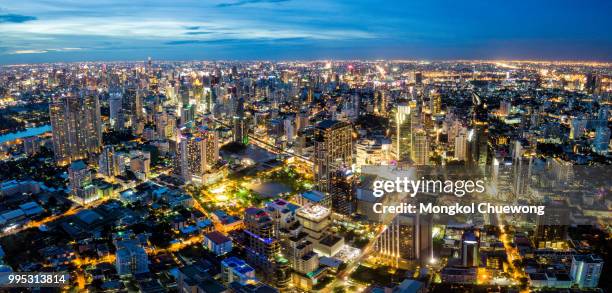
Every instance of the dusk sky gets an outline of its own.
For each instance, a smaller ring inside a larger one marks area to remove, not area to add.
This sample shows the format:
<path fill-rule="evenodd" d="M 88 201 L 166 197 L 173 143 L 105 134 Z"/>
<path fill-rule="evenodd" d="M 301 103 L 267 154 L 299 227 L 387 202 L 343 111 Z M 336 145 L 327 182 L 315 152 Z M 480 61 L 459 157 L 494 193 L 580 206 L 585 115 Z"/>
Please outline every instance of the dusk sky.
<path fill-rule="evenodd" d="M 17 0 L 0 2 L 0 63 L 6 64 L 63 61 L 143 60 L 150 56 L 155 59 L 174 60 L 223 60 L 340 59 L 515 59 L 612 60 L 612 0 L 569 1 L 565 0 L 500 1 L 492 0 L 373 1 L 275 0 L 164 1 L 114 0 L 91 1 L 85 0 Z"/>

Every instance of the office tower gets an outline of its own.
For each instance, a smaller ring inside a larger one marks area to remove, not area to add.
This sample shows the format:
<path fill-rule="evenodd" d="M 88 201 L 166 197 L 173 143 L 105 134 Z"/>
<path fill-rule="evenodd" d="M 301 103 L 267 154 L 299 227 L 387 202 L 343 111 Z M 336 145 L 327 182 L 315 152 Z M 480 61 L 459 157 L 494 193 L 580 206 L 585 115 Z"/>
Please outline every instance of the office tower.
<path fill-rule="evenodd" d="M 317 124 L 314 136 L 315 143 L 314 164 L 315 181 L 320 191 L 329 193 L 331 191 L 332 175 L 341 168 L 351 168 L 353 156 L 352 135 L 352 126 L 350 123 L 333 120 L 326 120 Z M 331 195 L 326 197 L 323 203 L 326 207 L 331 207 Z"/>
<path fill-rule="evenodd" d="M 316 245 L 327 235 L 329 227 L 331 223 L 331 213 L 330 209 L 325 207 L 321 205 L 314 204 L 301 207 L 296 213 L 296 217 L 304 229 L 301 230 L 308 234 L 308 239 Z"/>
<path fill-rule="evenodd" d="M 223 282 L 226 286 L 233 282 L 237 282 L 243 285 L 249 284 L 253 284 L 257 283 L 255 275 L 255 270 L 250 266 L 243 260 L 233 256 L 225 259 L 221 261 L 222 277 Z"/>
<path fill-rule="evenodd" d="M 379 115 L 385 117 L 387 116 L 387 109 L 388 99 L 386 91 L 377 91 L 376 94 L 374 104 L 375 102 L 375 107 L 374 111 Z"/>
<path fill-rule="evenodd" d="M 154 119 L 156 130 L 157 137 L 160 139 L 167 139 L 174 140 L 176 139 L 177 123 L 177 119 L 176 115 L 172 112 L 168 110 L 163 111 L 155 114 Z"/>
<path fill-rule="evenodd" d="M 570 270 L 570 276 L 574 284 L 581 288 L 597 288 L 603 267 L 604 262 L 601 257 L 593 254 L 588 255 L 574 255 L 572 258 L 572 262 Z"/>
<path fill-rule="evenodd" d="M 121 114 L 124 125 L 121 126 L 121 128 L 129 128 L 135 131 L 138 127 L 138 125 L 142 120 L 143 113 L 142 108 L 142 93 L 131 86 L 128 86 L 124 91 L 122 101 L 122 109 Z"/>
<path fill-rule="evenodd" d="M 83 205 L 88 203 L 97 199 L 97 192 L 95 187 L 92 183 L 92 176 L 91 172 L 87 167 L 84 162 L 79 160 L 72 163 L 68 169 L 69 180 L 70 188 L 70 193 L 74 198 L 77 202 Z"/>
<path fill-rule="evenodd" d="M 273 220 L 265 210 L 259 208 L 251 207 L 245 210 L 244 224 L 245 245 L 247 253 L 247 261 L 262 270 L 265 276 L 270 282 L 274 282 L 277 288 L 286 288 L 290 282 L 289 265 L 288 260 L 282 256 L 280 249 L 280 243 L 276 234 L 275 222 Z"/>
<path fill-rule="evenodd" d="M 461 259 L 463 267 L 479 267 L 479 248 L 480 240 L 475 231 L 471 230 L 468 230 L 463 233 L 461 241 Z"/>
<path fill-rule="evenodd" d="M 187 182 L 192 182 L 201 183 L 205 181 L 206 174 L 211 170 L 218 160 L 219 154 L 218 138 L 216 132 L 210 130 L 205 127 L 199 127 L 190 129 L 184 129 L 179 141 L 178 158 L 178 171 L 182 178 Z"/>
<path fill-rule="evenodd" d="M 292 142 L 294 138 L 295 134 L 295 128 L 293 125 L 293 121 L 296 119 L 293 117 L 289 118 L 285 118 L 283 121 L 283 124 L 284 134 L 288 142 Z"/>
<path fill-rule="evenodd" d="M 473 126 L 473 128 L 468 131 L 467 136 L 468 145 L 467 158 L 466 163 L 470 166 L 482 166 L 487 164 L 488 158 L 488 130 L 486 126 L 487 125 L 477 124 Z"/>
<path fill-rule="evenodd" d="M 184 77 L 181 77 L 180 81 L 178 82 L 180 83 L 179 92 L 180 103 L 179 105 L 181 108 L 190 104 L 190 98 L 189 89 L 187 83 L 187 82 Z"/>
<path fill-rule="evenodd" d="M 407 267 L 408 261 L 417 260 L 422 264 L 427 264 L 431 262 L 433 255 L 432 223 L 430 215 L 426 215 L 418 214 L 414 215 L 410 214 L 398 214 L 385 228 L 376 241 L 375 246 L 376 250 L 381 257 L 389 261 L 389 264 L 395 267 Z"/>
<path fill-rule="evenodd" d="M 437 92 L 434 91 L 430 96 L 430 110 L 432 115 L 437 115 L 441 113 L 441 95 Z"/>
<path fill-rule="evenodd" d="M 248 144 L 248 134 L 245 128 L 245 121 L 244 98 L 240 98 L 237 100 L 235 112 L 233 119 L 234 127 L 234 142 L 241 144 Z"/>
<path fill-rule="evenodd" d="M 86 158 L 88 154 L 95 153 L 99 151 L 102 141 L 102 135 L 99 100 L 97 96 L 93 95 L 86 95 L 78 96 L 74 93 L 69 93 L 54 97 L 49 107 L 53 138 L 53 148 L 56 161 L 61 165 L 66 165 L 73 161 Z"/>
<path fill-rule="evenodd" d="M 596 136 L 593 142 L 593 148 L 595 152 L 605 156 L 608 152 L 609 147 L 610 143 L 611 132 L 609 127 L 606 125 L 604 126 L 600 126 L 596 131 Z"/>
<path fill-rule="evenodd" d="M 499 115 L 504 116 L 508 116 L 510 113 L 512 107 L 512 103 L 509 101 L 501 101 L 500 104 Z"/>
<path fill-rule="evenodd" d="M 404 161 L 409 160 L 410 156 L 411 148 L 411 109 L 410 105 L 406 102 L 400 102 L 397 106 L 395 111 L 394 120 L 395 131 L 394 138 L 394 145 L 396 157 L 396 160 L 400 161 Z"/>
<path fill-rule="evenodd" d="M 124 123 L 121 115 L 122 111 L 122 93 L 117 89 L 109 93 L 109 118 L 110 128 L 116 130 L 120 130 L 123 126 Z"/>
<path fill-rule="evenodd" d="M 458 134 L 455 138 L 455 142 L 454 151 L 455 157 L 457 160 L 464 161 L 467 159 L 468 143 L 467 133 L 464 131 Z"/>
<path fill-rule="evenodd" d="M 468 155 L 467 164 L 470 166 L 482 166 L 487 164 L 488 158 L 488 110 L 487 105 L 477 93 L 473 92 L 472 95 L 472 118 L 470 122 L 471 128 L 468 132 Z"/>
<path fill-rule="evenodd" d="M 112 145 L 108 145 L 103 147 L 102 151 L 99 156 L 98 165 L 98 173 L 99 173 L 107 177 L 114 177 L 119 175 L 119 168 L 116 155 L 115 157 L 114 147 Z"/>
<path fill-rule="evenodd" d="M 585 89 L 589 94 L 595 94 L 599 93 L 600 81 L 601 79 L 595 74 L 591 72 L 587 74 L 586 78 Z"/>
<path fill-rule="evenodd" d="M 195 119 L 195 109 L 194 105 L 188 104 L 190 105 L 185 105 L 181 108 L 180 125 L 183 126 L 194 121 Z"/>
<path fill-rule="evenodd" d="M 554 200 L 545 204 L 545 211 L 544 215 L 538 215 L 536 219 L 536 228 L 534 232 L 534 244 L 540 248 L 548 248 L 554 245 L 556 242 L 563 241 L 567 238 L 568 221 L 570 210 L 564 201 Z"/>
<path fill-rule="evenodd" d="M 303 111 L 299 113 L 296 118 L 296 122 L 295 129 L 298 131 L 302 130 L 307 127 L 309 126 L 309 116 L 307 112 Z"/>
<path fill-rule="evenodd" d="M 355 176 L 351 170 L 347 168 L 340 168 L 331 174 L 331 181 L 329 194 L 331 195 L 332 205 L 332 209 L 333 211 L 343 215 L 351 215 L 354 210 L 354 201 L 353 197 L 354 193 Z"/>
<path fill-rule="evenodd" d="M 116 254 L 115 264 L 118 275 L 123 276 L 125 275 L 145 273 L 149 271 L 148 264 L 148 257 L 146 251 L 138 241 L 134 239 L 129 239 L 123 240 L 114 241 L 117 249 Z"/>
<path fill-rule="evenodd" d="M 418 85 L 422 85 L 423 83 L 423 76 L 422 72 L 415 72 L 415 84 Z"/>
<path fill-rule="evenodd" d="M 429 147 L 428 136 L 426 131 L 422 129 L 419 129 L 414 132 L 413 137 L 412 149 L 411 156 L 413 161 L 415 165 L 429 165 Z"/>

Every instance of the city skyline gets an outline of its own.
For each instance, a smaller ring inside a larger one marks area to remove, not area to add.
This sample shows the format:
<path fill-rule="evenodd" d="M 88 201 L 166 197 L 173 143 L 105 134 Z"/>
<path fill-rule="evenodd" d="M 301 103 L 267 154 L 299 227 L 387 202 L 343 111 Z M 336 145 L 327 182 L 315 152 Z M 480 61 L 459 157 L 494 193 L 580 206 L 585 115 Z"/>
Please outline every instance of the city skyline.
<path fill-rule="evenodd" d="M 612 37 L 605 31 L 611 24 L 612 3 L 605 1 L 594 1 L 586 5 L 577 5 L 569 1 L 542 1 L 535 3 L 489 3 L 477 0 L 457 3 L 450 1 L 395 3 L 383 5 L 367 1 L 345 2 L 270 0 L 245 1 L 210 1 L 202 2 L 182 1 L 167 3 L 160 1 L 145 4 L 137 1 L 126 3 L 107 1 L 93 3 L 36 1 L 5 3 L 0 6 L 0 28 L 4 33 L 4 40 L 0 50 L 0 64 L 13 64 L 53 62 L 143 60 L 150 56 L 155 59 L 172 60 L 287 60 L 342 59 L 420 59 L 439 60 L 464 59 L 577 60 L 612 61 Z"/>

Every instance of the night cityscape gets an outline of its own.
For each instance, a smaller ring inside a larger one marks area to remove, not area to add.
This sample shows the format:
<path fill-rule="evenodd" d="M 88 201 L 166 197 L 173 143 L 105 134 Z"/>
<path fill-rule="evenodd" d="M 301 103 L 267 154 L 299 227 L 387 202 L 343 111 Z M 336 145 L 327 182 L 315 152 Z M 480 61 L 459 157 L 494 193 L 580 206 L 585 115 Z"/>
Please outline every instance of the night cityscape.
<path fill-rule="evenodd" d="M 502 12 L 470 0 L 459 11 L 488 10 L 508 21 L 484 27 L 466 20 L 453 38 L 443 33 L 458 24 L 452 19 L 430 20 L 404 13 L 417 6 L 425 13 L 449 14 L 454 5 L 399 3 L 393 12 L 370 3 L 275 1 L 128 4 L 110 3 L 83 4 L 68 0 L 63 7 L 40 1 L 0 4 L 0 144 L 0 292 L 321 292 L 414 293 L 437 292 L 605 292 L 612 291 L 612 204 L 612 116 L 612 5 L 604 1 L 578 8 L 581 22 L 560 38 L 546 18 L 558 14 L 561 26 L 573 9 L 566 1 L 533 4 L 541 17 L 517 26 L 516 12 Z M 364 19 L 359 26 L 340 13 L 336 20 L 330 11 L 341 8 Z M 421 26 L 414 31 L 404 28 L 411 16 Z M 198 22 L 191 8 L 212 19 Z M 409 190 L 408 179 L 423 185 Z"/>

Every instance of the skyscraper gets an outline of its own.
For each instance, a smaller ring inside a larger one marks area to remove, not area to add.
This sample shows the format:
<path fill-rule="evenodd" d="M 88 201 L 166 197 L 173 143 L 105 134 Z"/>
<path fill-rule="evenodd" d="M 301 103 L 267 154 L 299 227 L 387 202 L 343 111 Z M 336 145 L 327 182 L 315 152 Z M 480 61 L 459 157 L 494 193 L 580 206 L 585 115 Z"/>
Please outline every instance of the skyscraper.
<path fill-rule="evenodd" d="M 611 133 L 610 128 L 606 125 L 604 126 L 600 126 L 596 131 L 596 136 L 593 142 L 593 147 L 594 151 L 600 154 L 605 155 L 608 153 L 610 142 Z"/>
<path fill-rule="evenodd" d="M 141 123 L 143 113 L 142 110 L 142 93 L 131 86 L 130 86 L 124 90 L 122 101 L 121 115 L 122 117 L 123 125 L 120 126 L 122 130 L 124 126 L 133 130 L 138 130 L 138 124 Z"/>
<path fill-rule="evenodd" d="M 183 179 L 187 182 L 192 182 L 201 183 L 205 181 L 205 175 L 217 161 L 219 157 L 219 152 L 218 139 L 215 131 L 212 131 L 204 127 L 196 127 L 189 129 L 184 129 L 180 139 L 178 153 L 178 172 Z"/>
<path fill-rule="evenodd" d="M 480 242 L 479 238 L 476 234 L 476 232 L 472 230 L 464 231 L 461 241 L 461 256 L 462 266 L 467 267 L 479 267 L 479 246 Z"/>
<path fill-rule="evenodd" d="M 98 165 L 98 173 L 99 173 L 107 177 L 113 177 L 119 175 L 119 168 L 117 158 L 114 153 L 114 148 L 111 144 L 103 147 L 102 151 L 99 156 Z"/>
<path fill-rule="evenodd" d="M 442 108 L 441 107 L 441 97 L 440 93 L 434 91 L 434 92 L 431 93 L 430 98 L 430 110 L 432 115 L 436 115 L 441 113 Z"/>
<path fill-rule="evenodd" d="M 411 156 L 415 165 L 429 165 L 429 147 L 428 136 L 426 131 L 422 129 L 418 129 L 413 135 L 412 154 Z"/>
<path fill-rule="evenodd" d="M 478 94 L 472 92 L 472 113 L 471 128 L 468 133 L 468 155 L 467 164 L 473 166 L 482 166 L 487 164 L 488 158 L 488 110 L 487 105 Z"/>
<path fill-rule="evenodd" d="M 332 173 L 331 182 L 331 188 L 329 192 L 332 200 L 332 209 L 333 211 L 343 215 L 350 215 L 354 210 L 354 197 L 353 199 L 354 191 L 355 177 L 352 171 L 348 168 L 341 168 Z"/>
<path fill-rule="evenodd" d="M 85 158 L 90 154 L 98 152 L 102 142 L 102 135 L 99 100 L 97 96 L 83 93 L 79 94 L 72 92 L 54 97 L 49 107 L 53 138 L 53 148 L 56 161 L 61 165 L 65 165 L 73 161 Z"/>
<path fill-rule="evenodd" d="M 410 105 L 406 102 L 399 102 L 395 110 L 394 120 L 394 124 L 395 132 L 393 137 L 394 139 L 394 148 L 396 156 L 396 160 L 400 161 L 404 161 L 410 159 L 411 143 L 411 110 Z"/>
<path fill-rule="evenodd" d="M 244 105 L 244 98 L 239 98 L 237 102 L 236 107 L 235 114 L 233 118 L 234 122 L 234 143 L 247 144 L 248 140 L 247 133 L 245 127 L 244 114 L 245 116 Z"/>
<path fill-rule="evenodd" d="M 316 183 L 320 191 L 328 193 L 332 190 L 332 174 L 341 168 L 351 168 L 353 157 L 352 134 L 352 127 L 350 123 L 333 120 L 325 120 L 316 125 L 315 136 L 314 170 Z M 324 200 L 323 204 L 330 208 L 332 196 L 328 195 Z"/>
<path fill-rule="evenodd" d="M 463 132 L 460 132 L 455 138 L 455 142 L 454 151 L 455 157 L 457 160 L 464 161 L 467 159 L 467 154 L 468 146 L 467 133 Z"/>
<path fill-rule="evenodd" d="M 389 264 L 395 267 L 407 267 L 408 261 L 418 260 L 421 264 L 430 263 L 433 255 L 432 232 L 432 223 L 429 215 L 418 214 L 414 215 L 410 214 L 398 214 L 385 228 L 383 232 L 376 241 L 376 250 L 381 257 L 388 260 Z"/>

